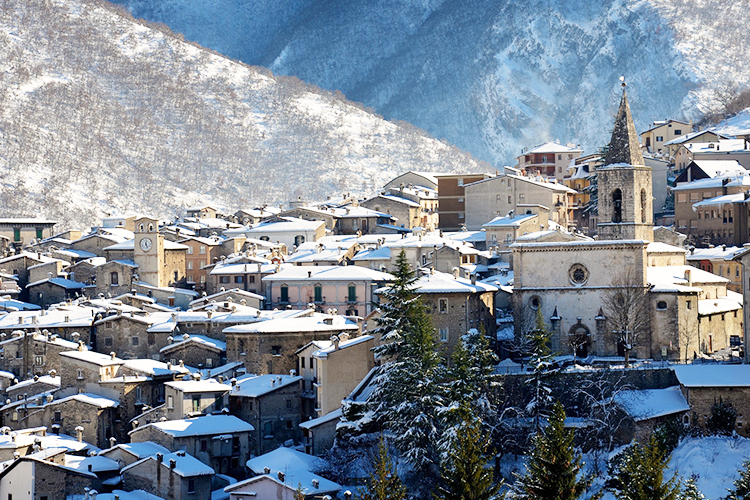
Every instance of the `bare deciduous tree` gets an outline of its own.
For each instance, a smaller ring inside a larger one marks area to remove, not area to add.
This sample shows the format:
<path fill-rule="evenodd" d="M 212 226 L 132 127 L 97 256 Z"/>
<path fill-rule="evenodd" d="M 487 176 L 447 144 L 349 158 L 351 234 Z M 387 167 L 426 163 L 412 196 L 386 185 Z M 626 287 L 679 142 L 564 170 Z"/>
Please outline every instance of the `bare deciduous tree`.
<path fill-rule="evenodd" d="M 631 350 L 648 341 L 651 331 L 651 314 L 649 302 L 649 287 L 642 276 L 633 267 L 629 267 L 617 274 L 612 281 L 611 287 L 605 291 L 602 297 L 603 310 L 607 319 L 609 329 L 624 349 L 625 367 L 629 367 Z"/>

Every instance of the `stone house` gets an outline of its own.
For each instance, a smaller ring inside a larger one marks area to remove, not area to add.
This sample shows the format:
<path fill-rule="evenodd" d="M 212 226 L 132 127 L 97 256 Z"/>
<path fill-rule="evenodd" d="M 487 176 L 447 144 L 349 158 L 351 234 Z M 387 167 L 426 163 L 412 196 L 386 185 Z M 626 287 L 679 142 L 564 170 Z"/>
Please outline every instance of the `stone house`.
<path fill-rule="evenodd" d="M 176 420 L 201 416 L 205 414 L 213 414 L 220 413 L 222 409 L 229 406 L 229 399 L 227 395 L 231 387 L 212 379 L 204 380 L 174 381 L 165 383 L 166 411 L 166 419 L 171 420 Z"/>
<path fill-rule="evenodd" d="M 297 367 L 297 359 L 295 352 L 301 347 L 314 340 L 326 340 L 345 331 L 355 337 L 359 332 L 359 324 L 345 317 L 317 313 L 310 316 L 288 318 L 234 326 L 224 329 L 227 346 L 227 360 L 243 362 L 248 373 L 263 374 L 288 373 Z"/>
<path fill-rule="evenodd" d="M 323 416 L 305 421 L 300 424 L 300 428 L 302 432 L 302 442 L 305 448 L 305 453 L 317 456 L 323 456 L 329 453 L 334 443 L 336 435 L 336 427 L 341 420 L 342 414 L 341 407 Z"/>
<path fill-rule="evenodd" d="M 460 339 L 470 329 L 483 330 L 490 339 L 495 337 L 496 326 L 494 318 L 494 303 L 495 293 L 499 290 L 495 286 L 462 278 L 456 275 L 433 271 L 419 278 L 414 285 L 415 292 L 423 297 L 427 313 L 436 332 L 436 338 L 446 357 L 450 359 L 454 350 Z"/>
<path fill-rule="evenodd" d="M 229 393 L 230 413 L 253 426 L 253 454 L 258 455 L 274 450 L 288 441 L 300 442 L 299 425 L 301 420 L 300 401 L 302 377 L 294 375 L 279 375 L 269 374 L 258 376 L 248 376 L 234 382 Z"/>
<path fill-rule="evenodd" d="M 263 309 L 264 296 L 257 293 L 247 291 L 240 288 L 229 288 L 222 291 L 216 292 L 210 295 L 205 295 L 189 303 L 191 309 L 198 310 L 213 303 L 232 302 L 239 304 L 245 305 L 259 309 Z M 244 299 L 244 304 L 241 303 Z"/>
<path fill-rule="evenodd" d="M 60 388 L 60 377 L 51 375 L 35 376 L 34 377 L 15 384 L 8 387 L 5 391 L 7 398 L 12 401 L 19 401 L 25 398 L 48 392 L 53 392 Z"/>
<path fill-rule="evenodd" d="M 97 268 L 98 267 L 106 262 L 103 257 L 95 257 L 97 258 L 84 259 L 65 267 L 63 271 L 67 273 L 69 279 L 88 285 L 95 285 Z"/>
<path fill-rule="evenodd" d="M 282 266 L 281 270 L 262 279 L 266 290 L 266 296 L 271 307 L 283 307 L 290 306 L 296 309 L 306 309 L 310 303 L 315 304 L 317 310 L 322 311 L 333 309 L 351 316 L 364 316 L 372 312 L 374 299 L 373 290 L 393 280 L 392 275 L 358 266 Z"/>
<path fill-rule="evenodd" d="M 153 313 L 148 315 L 122 314 L 119 309 L 116 315 L 107 316 L 93 323 L 96 330 L 96 349 L 101 352 L 118 352 L 123 359 L 137 359 L 141 358 L 160 359 L 160 349 L 169 344 L 168 338 L 172 333 L 176 324 L 169 313 Z"/>
<path fill-rule="evenodd" d="M 121 473 L 125 491 L 142 490 L 166 499 L 183 500 L 211 500 L 211 483 L 215 470 L 183 451 L 178 451 L 174 453 L 159 453 L 144 458 L 123 468 Z"/>
<path fill-rule="evenodd" d="M 106 257 L 105 249 L 111 245 L 125 242 L 129 238 L 124 234 L 113 234 L 104 230 L 100 229 L 95 232 L 85 235 L 71 243 L 68 247 L 73 250 L 87 252 L 100 257 Z"/>
<path fill-rule="evenodd" d="M 702 365 L 692 364 L 673 367 L 680 384 L 680 388 L 690 408 L 690 412 L 684 416 L 684 422 L 705 428 L 706 421 L 711 415 L 712 406 L 720 401 L 731 405 L 737 413 L 737 417 L 735 430 L 740 436 L 750 437 L 750 431 L 748 421 L 750 417 L 750 365 Z"/>
<path fill-rule="evenodd" d="M 56 335 L 50 335 L 45 329 L 42 333 L 18 330 L 9 339 L 0 341 L 0 370 L 11 372 L 20 380 L 36 375 L 40 376 L 49 374 L 53 369 L 57 374 L 61 374 L 61 367 L 60 352 L 78 349 L 79 344 L 65 340 Z"/>
<path fill-rule="evenodd" d="M 160 349 L 160 353 L 162 360 L 176 364 L 176 361 L 181 360 L 189 366 L 208 369 L 220 366 L 226 362 L 226 343 L 215 339 L 200 335 L 190 335 L 186 333 L 181 338 L 179 337 L 169 344 Z"/>
<path fill-rule="evenodd" d="M 47 307 L 51 305 L 84 296 L 86 287 L 87 286 L 81 283 L 63 278 L 55 277 L 57 278 L 49 278 L 30 283 L 26 287 L 29 299 L 33 303 L 43 307 Z"/>
<path fill-rule="evenodd" d="M 249 262 L 250 259 L 240 259 L 248 262 L 223 262 L 215 265 L 208 271 L 208 279 L 206 291 L 210 296 L 222 296 L 228 291 L 234 289 L 240 290 L 253 295 L 251 301 L 265 301 L 264 295 L 265 291 L 263 278 L 274 273 L 278 270 L 278 265 L 258 262 Z"/>
<path fill-rule="evenodd" d="M 98 309 L 79 305 L 67 305 L 61 304 L 51 308 L 31 311 L 20 311 L 12 312 L 0 317 L 0 340 L 4 332 L 6 336 L 17 330 L 36 332 L 47 332 L 51 335 L 56 335 L 60 338 L 88 344 L 91 340 L 93 322 Z"/>
<path fill-rule="evenodd" d="M 305 390 L 309 388 L 314 396 L 314 410 L 304 415 L 311 415 L 315 418 L 325 415 L 341 407 L 341 400 L 350 394 L 375 365 L 375 361 L 372 349 L 375 345 L 375 338 L 371 335 L 364 335 L 350 339 L 346 333 L 342 333 L 318 348 L 313 343 L 297 351 L 300 368 L 300 374 L 304 376 L 306 385 Z"/>
<path fill-rule="evenodd" d="M 135 278 L 138 272 L 138 265 L 131 260 L 112 260 L 97 266 L 95 270 L 94 280 L 96 285 L 96 294 L 101 293 L 110 296 L 116 296 L 131 292 Z"/>
<path fill-rule="evenodd" d="M 79 393 L 60 399 L 56 399 L 50 394 L 41 394 L 29 399 L 6 405 L 1 409 L 2 413 L 3 424 L 14 430 L 41 426 L 52 427 L 64 434 L 75 436 L 82 440 L 101 448 L 109 446 L 109 439 L 115 435 L 116 428 L 118 402 L 95 394 L 85 393 Z"/>
<path fill-rule="evenodd" d="M 691 123 L 682 122 L 677 120 L 668 119 L 653 122 L 649 128 L 640 134 L 640 141 L 644 149 L 651 153 L 660 153 L 667 154 L 666 143 L 670 142 L 679 137 L 693 132 L 693 127 Z"/>
<path fill-rule="evenodd" d="M 77 496 L 83 498 L 92 487 L 97 478 L 95 474 L 85 471 L 81 471 L 45 460 L 31 457 L 22 457 L 13 461 L 0 472 L 0 497 L 4 499 L 12 499 L 31 498 L 37 500 L 52 500 L 62 498 L 73 498 Z"/>
<path fill-rule="evenodd" d="M 161 445 L 172 451 L 184 450 L 205 464 L 213 468 L 217 473 L 230 475 L 234 477 L 242 477 L 245 473 L 245 463 L 250 456 L 251 444 L 250 440 L 253 426 L 232 415 L 209 415 L 190 419 L 156 422 L 138 427 L 128 433 L 132 442 L 151 441 Z"/>
<path fill-rule="evenodd" d="M 22 291 L 18 299 L 28 301 L 28 294 L 26 290 L 26 286 L 30 281 L 28 268 L 38 264 L 54 260 L 37 252 L 37 253 L 22 252 L 11 256 L 0 259 L 0 271 L 16 276 L 18 280 L 18 285 Z"/>
<path fill-rule="evenodd" d="M 96 392 L 99 383 L 117 377 L 121 366 L 124 364 L 124 360 L 117 358 L 114 353 L 107 355 L 91 351 L 77 351 L 65 351 L 60 353 L 61 367 L 61 389 L 70 393 Z"/>
<path fill-rule="evenodd" d="M 282 243 L 286 248 L 291 248 L 305 242 L 318 240 L 326 235 L 326 223 L 322 220 L 305 220 L 295 217 L 285 217 L 277 216 L 270 220 L 253 226 L 232 230 L 224 231 L 225 236 L 231 237 L 232 236 L 243 235 L 249 239 L 259 239 L 265 241 Z"/>
<path fill-rule="evenodd" d="M 547 211 L 549 219 L 566 228 L 572 223 L 572 201 L 576 191 L 562 184 L 524 175 L 507 167 L 506 173 L 480 180 L 465 186 L 465 225 L 468 230 L 480 230 L 483 224 L 499 216 L 518 215 L 525 214 L 530 209 L 537 214 L 542 206 Z"/>
<path fill-rule="evenodd" d="M 127 375 L 123 374 L 105 381 L 100 382 L 96 393 L 119 402 L 116 411 L 116 422 L 114 438 L 119 442 L 127 442 L 128 423 L 143 413 L 145 408 L 157 407 L 163 400 L 162 396 L 164 389 L 162 381 L 155 381 L 150 377 L 139 375 Z"/>
<path fill-rule="evenodd" d="M 64 267 L 68 265 L 69 263 L 65 261 L 57 259 L 53 259 L 42 263 L 31 266 L 27 269 L 29 276 L 29 283 L 31 283 L 54 277 L 68 277 L 66 276 L 61 276 Z"/>
<path fill-rule="evenodd" d="M 660 389 L 631 390 L 621 391 L 614 395 L 613 401 L 629 416 L 623 423 L 623 429 L 619 430 L 624 434 L 622 443 L 630 443 L 633 439 L 641 443 L 647 442 L 652 435 L 655 428 L 667 419 L 677 417 L 682 421 L 687 415 L 690 408 L 679 386 Z"/>
<path fill-rule="evenodd" d="M 101 451 L 97 455 L 108 458 L 117 462 L 121 469 L 149 456 L 154 456 L 158 453 L 169 454 L 169 450 L 162 446 L 155 443 L 147 442 L 139 443 L 122 443 Z"/>

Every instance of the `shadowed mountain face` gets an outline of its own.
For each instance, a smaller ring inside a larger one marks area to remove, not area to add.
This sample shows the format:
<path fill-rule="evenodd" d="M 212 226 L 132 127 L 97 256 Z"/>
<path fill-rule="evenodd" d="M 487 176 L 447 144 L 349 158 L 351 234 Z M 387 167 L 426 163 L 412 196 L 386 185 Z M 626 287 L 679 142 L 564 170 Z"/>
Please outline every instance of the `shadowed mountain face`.
<path fill-rule="evenodd" d="M 0 216 L 41 215 L 61 221 L 59 228 L 91 225 L 106 213 L 128 211 L 170 218 L 187 206 L 207 203 L 235 210 L 266 202 L 274 204 L 299 198 L 314 200 L 346 193 L 373 194 L 389 179 L 407 170 L 438 171 L 484 171 L 490 168 L 454 147 L 433 138 L 411 125 L 392 123 L 335 93 L 322 90 L 293 77 L 276 77 L 266 69 L 235 62 L 150 25 L 136 21 L 120 7 L 98 0 L 7 0 L 0 8 L 0 43 L 4 56 L 0 63 Z"/>
<path fill-rule="evenodd" d="M 116 0 L 138 17 L 163 22 L 186 37 L 244 62 L 266 66 L 276 73 L 295 76 L 370 106 L 387 118 L 406 120 L 495 164 L 509 163 L 524 147 L 550 140 L 579 143 L 590 152 L 607 141 L 619 97 L 618 76 L 626 75 L 638 131 L 657 118 L 693 118 L 712 104 L 714 89 L 731 81 L 747 81 L 748 65 L 735 63 L 750 54 L 750 35 L 743 27 L 741 7 L 731 2 L 669 2 L 665 0 L 529 0 L 403 0 L 399 1 L 335 0 L 320 3 L 309 0 L 220 0 L 209 2 L 190 0 Z"/>

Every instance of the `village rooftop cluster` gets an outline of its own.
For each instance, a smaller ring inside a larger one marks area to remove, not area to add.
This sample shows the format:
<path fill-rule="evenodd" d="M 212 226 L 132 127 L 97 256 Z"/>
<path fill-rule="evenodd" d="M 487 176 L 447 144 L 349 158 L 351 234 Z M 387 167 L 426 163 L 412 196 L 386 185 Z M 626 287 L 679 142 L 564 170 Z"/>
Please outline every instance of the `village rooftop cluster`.
<path fill-rule="evenodd" d="M 460 339 L 469 330 L 482 331 L 501 360 L 496 372 L 509 376 L 524 372 L 525 354 L 519 343 L 539 316 L 551 334 L 551 349 L 572 369 L 658 365 L 674 372 L 674 385 L 641 388 L 639 397 L 622 397 L 621 405 L 635 423 L 630 438 L 646 435 L 660 419 L 676 415 L 687 424 L 704 425 L 712 403 L 720 398 L 737 409 L 736 432 L 748 436 L 750 381 L 746 352 L 750 286 L 750 206 L 750 132 L 730 137 L 674 120 L 658 122 L 637 137 L 624 92 L 608 151 L 586 155 L 577 146 L 548 143 L 523 151 L 516 166 L 492 173 L 403 173 L 365 201 L 339 192 L 316 204 L 299 199 L 286 206 L 243 208 L 192 207 L 169 222 L 145 215 L 110 216 L 89 231 L 56 232 L 54 220 L 1 219 L 0 386 L 5 398 L 0 413 L 0 495 L 19 497 L 28 489 L 39 499 L 110 494 L 120 499 L 233 499 L 294 494 L 300 488 L 305 498 L 348 497 L 342 486 L 317 474 L 342 422 L 342 400 L 365 400 L 382 360 L 374 356 L 379 303 L 400 253 L 419 274 L 414 291 L 423 297 L 441 354 L 449 361 Z M 613 299 L 624 309 L 635 306 L 642 322 L 624 325 L 610 312 Z M 631 288 L 646 290 L 645 303 L 629 305 L 621 294 Z"/>

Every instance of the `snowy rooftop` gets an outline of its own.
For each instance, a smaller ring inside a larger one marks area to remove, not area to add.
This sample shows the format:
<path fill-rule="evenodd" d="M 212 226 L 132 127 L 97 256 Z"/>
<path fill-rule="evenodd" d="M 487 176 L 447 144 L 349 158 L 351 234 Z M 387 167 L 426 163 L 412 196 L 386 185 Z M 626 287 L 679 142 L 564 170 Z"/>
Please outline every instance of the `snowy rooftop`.
<path fill-rule="evenodd" d="M 724 313 L 734 311 L 741 310 L 743 301 L 742 295 L 735 292 L 727 291 L 728 296 L 711 299 L 703 299 L 698 301 L 698 314 L 701 316 Z M 732 298 L 732 294 L 737 297 Z"/>
<path fill-rule="evenodd" d="M 92 351 L 65 351 L 60 353 L 61 356 L 83 361 L 101 366 L 122 365 L 125 361 L 116 357 L 111 356 Z"/>
<path fill-rule="evenodd" d="M 646 250 L 648 254 L 669 254 L 680 253 L 684 254 L 687 252 L 685 248 L 679 247 L 661 242 L 650 242 L 647 246 Z"/>
<path fill-rule="evenodd" d="M 257 398 L 283 387 L 298 383 L 302 378 L 301 376 L 283 375 L 267 374 L 258 376 L 245 378 L 238 381 L 236 387 L 231 391 L 231 395 L 245 397 Z M 231 386 L 224 384 L 228 388 Z"/>
<path fill-rule="evenodd" d="M 143 442 L 118 444 L 111 448 L 104 450 L 99 453 L 100 456 L 105 456 L 119 449 L 123 450 L 139 458 L 143 458 L 158 453 L 169 453 L 168 449 L 156 443 L 149 441 L 145 441 Z"/>
<path fill-rule="evenodd" d="M 177 373 L 187 374 L 191 371 L 187 367 L 176 365 L 170 365 L 156 360 L 148 359 L 131 359 L 123 362 L 123 367 L 142 374 L 151 376 L 166 375 Z"/>
<path fill-rule="evenodd" d="M 674 366 L 674 371 L 681 385 L 689 388 L 712 387 L 750 387 L 750 365 L 731 365 L 709 364 L 702 365 L 694 364 L 689 365 Z"/>
<path fill-rule="evenodd" d="M 216 472 L 210 467 L 191 455 L 181 451 L 173 453 L 168 453 L 163 455 L 161 465 L 166 468 L 171 468 L 171 462 L 175 463 L 174 472 L 182 477 L 191 477 L 205 475 L 212 475 Z M 139 467 L 142 464 L 148 461 L 158 461 L 157 456 L 148 456 L 122 469 L 122 472 Z"/>
<path fill-rule="evenodd" d="M 71 455 L 65 455 L 64 460 L 64 465 L 73 469 L 87 471 L 96 473 L 103 472 L 110 472 L 119 471 L 120 469 L 119 463 L 103 456 L 94 456 L 86 457 Z"/>
<path fill-rule="evenodd" d="M 750 186 L 750 177 L 745 169 L 739 164 L 737 171 L 730 174 L 709 178 L 700 179 L 689 182 L 679 183 L 676 187 L 672 187 L 670 191 L 679 191 L 701 189 L 714 188 L 719 189 L 725 186 L 730 187 L 745 187 Z M 725 179 L 730 179 L 726 184 L 723 183 Z"/>
<path fill-rule="evenodd" d="M 196 344 L 217 349 L 221 351 L 226 351 L 226 342 L 224 342 L 201 335 L 191 335 L 186 339 L 183 337 L 181 341 L 178 336 L 178 341 L 159 349 L 161 353 L 168 352 L 177 348 L 181 348 L 191 344 Z"/>
<path fill-rule="evenodd" d="M 328 331 L 333 332 L 348 330 L 358 330 L 358 325 L 354 322 L 342 316 L 334 316 L 317 313 L 312 316 L 296 318 L 278 319 L 251 324 L 245 324 L 229 327 L 223 330 L 224 334 L 237 333 L 269 333 L 292 332 L 324 332 Z"/>
<path fill-rule="evenodd" d="M 682 265 L 680 266 L 654 266 L 646 268 L 648 282 L 653 285 L 659 287 L 666 285 L 677 285 L 690 286 L 686 276 L 686 271 L 689 271 L 693 283 L 700 284 L 728 284 L 730 280 L 688 265 Z"/>
<path fill-rule="evenodd" d="M 342 415 L 342 408 L 337 409 L 332 411 L 327 414 L 317 418 L 308 420 L 299 424 L 299 427 L 305 429 L 311 429 L 317 426 L 333 420 L 337 420 L 341 419 Z"/>
<path fill-rule="evenodd" d="M 512 217 L 502 216 L 504 217 L 497 217 L 486 223 L 482 226 L 483 228 L 506 227 L 519 227 L 522 223 L 539 217 L 537 214 L 523 214 L 521 215 L 516 215 Z"/>
<path fill-rule="evenodd" d="M 134 250 L 135 239 L 130 239 L 130 240 L 105 247 L 103 250 L 107 251 L 124 250 Z M 165 239 L 164 242 L 164 250 L 187 250 L 188 246 Z"/>
<path fill-rule="evenodd" d="M 115 408 L 119 407 L 119 402 L 114 400 L 97 395 L 88 393 L 83 393 L 70 396 L 54 401 L 49 404 L 59 404 L 71 401 L 76 401 L 80 402 L 101 408 Z"/>
<path fill-rule="evenodd" d="M 615 401 L 623 407 L 628 414 L 638 421 L 689 411 L 690 408 L 678 385 L 664 389 L 634 390 L 623 391 L 614 396 Z"/>
<path fill-rule="evenodd" d="M 360 344 L 374 339 L 373 335 L 361 335 L 363 336 L 356 337 L 340 342 L 337 348 L 333 342 L 331 345 L 324 347 L 313 352 L 312 356 L 316 358 L 326 358 L 330 353 Z"/>
<path fill-rule="evenodd" d="M 228 392 L 230 388 L 226 385 L 219 382 L 213 379 L 206 379 L 204 380 L 178 381 L 166 382 L 164 385 L 184 393 L 189 393 Z"/>
<path fill-rule="evenodd" d="M 369 269 L 361 266 L 285 266 L 278 272 L 263 278 L 263 282 L 278 282 L 302 280 L 348 281 L 355 280 L 390 281 L 394 279 L 391 274 Z"/>
<path fill-rule="evenodd" d="M 451 274 L 435 271 L 423 276 L 422 276 L 414 283 L 413 290 L 417 293 L 427 294 L 432 293 L 473 293 L 496 292 L 498 287 L 479 281 L 473 284 L 470 280 L 460 277 L 455 277 Z M 377 291 L 381 294 L 383 289 L 382 288 Z"/>
<path fill-rule="evenodd" d="M 686 261 L 715 260 L 732 260 L 738 254 L 747 250 L 743 247 L 721 245 L 713 248 L 695 248 L 691 253 L 687 255 Z"/>
<path fill-rule="evenodd" d="M 694 212 L 704 208 L 715 207 L 720 207 L 726 204 L 732 204 L 741 202 L 745 200 L 745 193 L 736 193 L 734 194 L 729 194 L 703 200 L 692 205 L 692 208 Z"/>
<path fill-rule="evenodd" d="M 88 286 L 83 283 L 78 282 L 58 277 L 53 277 L 33 282 L 26 285 L 26 289 L 27 288 L 40 285 L 48 282 L 53 285 L 61 287 L 68 290 L 79 290 Z"/>
<path fill-rule="evenodd" d="M 171 420 L 151 423 L 137 428 L 129 432 L 130 435 L 140 430 L 150 426 L 174 437 L 186 437 L 206 435 L 217 435 L 230 434 L 238 432 L 249 432 L 254 430 L 253 426 L 234 416 L 230 415 L 208 415 L 200 417 L 177 420 Z"/>
<path fill-rule="evenodd" d="M 317 475 L 313 471 L 323 468 L 326 464 L 322 459 L 289 448 L 281 447 L 273 451 L 247 461 L 247 467 L 257 474 L 262 474 L 266 467 L 270 469 L 269 475 L 258 476 L 225 488 L 227 492 L 266 477 L 276 481 L 279 471 L 285 474 L 284 483 L 293 488 L 302 485 L 304 495 L 310 495 L 321 494 L 325 492 L 333 492 L 341 489 L 340 485 Z M 313 480 L 317 480 L 318 488 L 313 487 Z"/>
<path fill-rule="evenodd" d="M 221 291 L 192 301 L 188 304 L 192 307 L 198 306 L 220 297 L 232 297 L 235 302 L 240 302 L 238 301 L 245 297 L 254 299 L 265 300 L 264 296 L 237 288 Z"/>
<path fill-rule="evenodd" d="M 582 150 L 572 146 L 563 145 L 553 142 L 548 142 L 541 145 L 531 149 L 524 151 L 521 156 L 530 154 L 541 153 L 565 153 L 582 152 Z"/>

